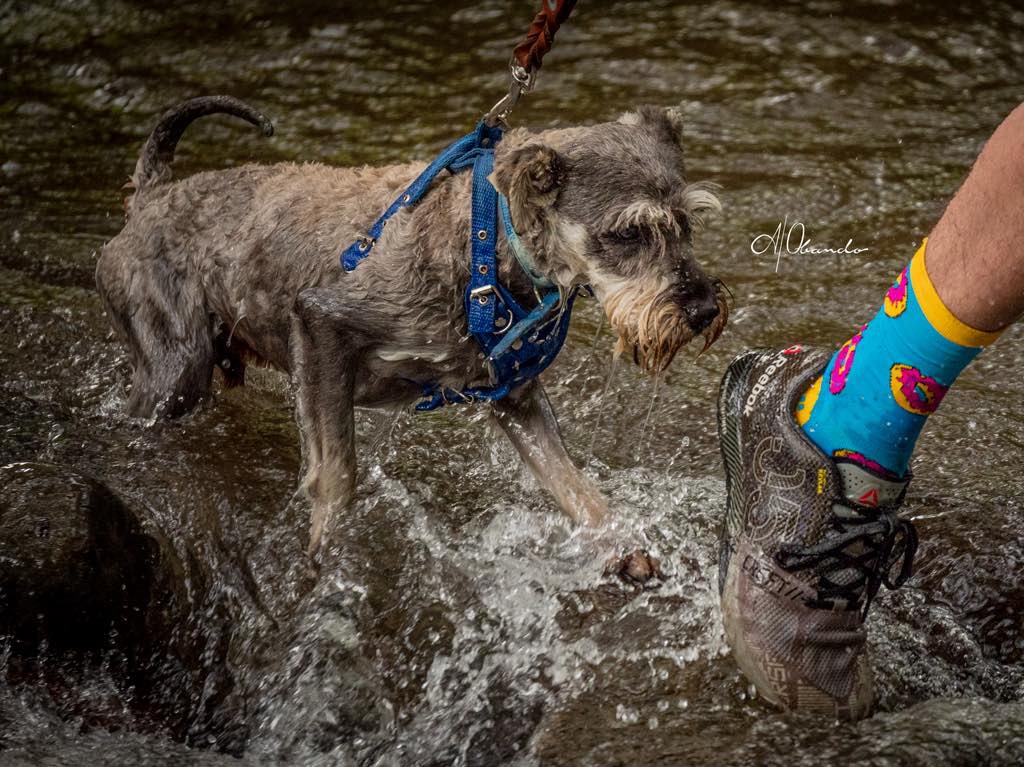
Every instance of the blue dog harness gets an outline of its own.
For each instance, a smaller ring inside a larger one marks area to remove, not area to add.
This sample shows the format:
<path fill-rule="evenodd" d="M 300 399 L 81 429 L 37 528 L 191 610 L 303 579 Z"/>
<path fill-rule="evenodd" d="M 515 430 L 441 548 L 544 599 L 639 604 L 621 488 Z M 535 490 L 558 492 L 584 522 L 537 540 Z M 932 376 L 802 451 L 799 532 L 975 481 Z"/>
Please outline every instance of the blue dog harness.
<path fill-rule="evenodd" d="M 565 342 L 573 303 L 580 288 L 574 286 L 567 294 L 537 273 L 512 224 L 507 200 L 496 191 L 488 179 L 494 164 L 494 146 L 502 139 L 502 128 L 481 122 L 474 131 L 453 143 L 438 156 L 387 209 L 366 234 L 346 249 L 341 256 L 341 266 L 349 273 L 370 253 L 390 217 L 400 209 L 414 205 L 422 198 L 437 175 L 446 169 L 454 174 L 472 167 L 471 264 L 470 277 L 464 298 L 469 330 L 485 355 L 491 384 L 457 391 L 432 382 L 422 383 L 424 400 L 415 406 L 418 411 L 433 410 L 447 404 L 500 400 L 515 388 L 533 379 L 549 366 Z M 517 260 L 533 282 L 539 302 L 531 311 L 522 307 L 498 280 L 496 256 L 497 222 L 500 213 L 507 241 Z"/>

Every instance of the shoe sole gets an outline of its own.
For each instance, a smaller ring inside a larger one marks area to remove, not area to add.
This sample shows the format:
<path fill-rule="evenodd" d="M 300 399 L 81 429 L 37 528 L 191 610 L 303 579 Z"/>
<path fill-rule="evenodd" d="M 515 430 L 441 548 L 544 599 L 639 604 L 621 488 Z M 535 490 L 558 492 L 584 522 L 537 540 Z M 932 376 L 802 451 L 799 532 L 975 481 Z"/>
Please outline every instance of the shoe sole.
<path fill-rule="evenodd" d="M 750 370 L 757 360 L 762 359 L 765 350 L 748 351 L 734 360 L 727 370 L 720 385 L 717 416 L 721 450 L 726 476 L 726 514 L 721 527 L 719 558 L 719 587 L 723 624 L 728 642 L 736 664 L 765 700 L 778 707 L 785 709 L 785 704 L 764 674 L 758 661 L 759 654 L 747 643 L 745 635 L 740 626 L 737 586 L 733 583 L 730 590 L 726 589 L 733 549 L 730 531 L 738 535 L 745 523 L 745 513 L 741 489 L 743 465 L 740 425 L 746 399 Z"/>
<path fill-rule="evenodd" d="M 726 512 L 721 526 L 719 557 L 719 594 L 723 594 L 729 561 L 732 551 L 730 530 L 738 532 L 744 522 L 741 493 L 734 492 L 742 477 L 742 444 L 739 432 L 745 395 L 744 386 L 748 378 L 748 373 L 755 360 L 761 357 L 762 351 L 748 351 L 730 364 L 721 382 L 717 407 L 717 420 L 720 450 L 722 455 L 726 478 Z"/>

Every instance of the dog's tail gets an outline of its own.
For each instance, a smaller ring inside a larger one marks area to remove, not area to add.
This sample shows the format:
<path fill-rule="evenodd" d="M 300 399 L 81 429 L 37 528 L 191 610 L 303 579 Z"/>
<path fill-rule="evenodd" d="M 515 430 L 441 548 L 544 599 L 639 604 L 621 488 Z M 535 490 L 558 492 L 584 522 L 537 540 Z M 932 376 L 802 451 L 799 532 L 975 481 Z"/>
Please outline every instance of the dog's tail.
<path fill-rule="evenodd" d="M 260 129 L 266 137 L 273 136 L 274 129 L 272 123 L 265 115 L 237 99 L 225 95 L 195 97 L 178 105 L 165 113 L 145 143 L 128 187 L 134 189 L 134 194 L 125 201 L 126 210 L 130 207 L 132 200 L 147 187 L 169 180 L 171 176 L 170 164 L 173 160 L 177 143 L 188 126 L 196 119 L 211 114 L 229 114 L 243 119 Z"/>

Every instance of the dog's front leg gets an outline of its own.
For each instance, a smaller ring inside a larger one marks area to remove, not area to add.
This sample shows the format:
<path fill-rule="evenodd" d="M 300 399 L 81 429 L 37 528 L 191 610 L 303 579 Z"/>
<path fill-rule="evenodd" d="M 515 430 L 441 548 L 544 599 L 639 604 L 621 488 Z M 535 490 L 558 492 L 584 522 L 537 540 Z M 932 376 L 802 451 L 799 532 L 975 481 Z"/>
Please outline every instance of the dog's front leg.
<path fill-rule="evenodd" d="M 354 496 L 356 473 L 354 409 L 354 396 L 359 353 L 345 322 L 345 314 L 336 294 L 326 290 L 305 290 L 296 301 L 290 338 L 293 384 L 295 388 L 298 426 L 301 434 L 303 473 L 301 487 L 312 504 L 309 549 L 310 556 L 317 555 L 324 541 L 325 530 L 336 512 L 346 510 Z"/>
<path fill-rule="evenodd" d="M 554 412 L 541 384 L 534 380 L 492 404 L 495 419 L 513 444 L 537 480 L 554 498 L 561 509 L 579 524 L 596 527 L 604 524 L 608 516 L 607 502 L 592 481 L 576 467 L 566 451 Z"/>
<path fill-rule="evenodd" d="M 565 448 L 553 409 L 540 383 L 534 380 L 492 405 L 494 417 L 542 486 L 554 497 L 560 508 L 579 524 L 598 528 L 605 523 L 609 515 L 607 502 L 592 481 L 576 467 Z M 612 558 L 606 565 L 605 573 L 618 575 L 628 581 L 643 583 L 654 577 L 663 578 L 659 561 L 640 549 L 624 556 Z"/>

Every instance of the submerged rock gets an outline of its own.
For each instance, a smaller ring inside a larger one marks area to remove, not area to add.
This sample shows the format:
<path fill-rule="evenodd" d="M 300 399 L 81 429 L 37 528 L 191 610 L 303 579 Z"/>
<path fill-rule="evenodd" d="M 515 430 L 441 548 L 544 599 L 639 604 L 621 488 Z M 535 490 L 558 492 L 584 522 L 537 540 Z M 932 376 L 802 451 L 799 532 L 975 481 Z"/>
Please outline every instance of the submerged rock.
<path fill-rule="evenodd" d="M 194 705 L 206 678 L 187 627 L 190 613 L 183 569 L 175 553 L 158 531 L 147 528 L 139 514 L 100 482 L 64 466 L 38 462 L 20 462 L 0 467 L 0 641 L 4 648 L 0 671 L 10 685 L 26 684 L 33 689 L 46 691 L 60 717 L 90 728 L 160 731 L 182 740 L 198 721 Z"/>
<path fill-rule="evenodd" d="M 143 532 L 133 512 L 101 483 L 60 466 L 42 463 L 18 463 L 0 467 L 0 633 L 11 638 L 15 652 L 30 653 L 43 642 L 50 651 L 99 649 L 109 642 L 113 632 L 127 645 L 142 639 L 154 617 L 150 608 L 162 552 L 156 540 Z"/>

